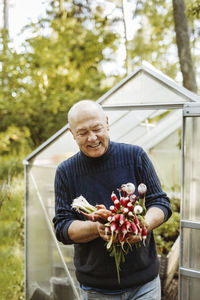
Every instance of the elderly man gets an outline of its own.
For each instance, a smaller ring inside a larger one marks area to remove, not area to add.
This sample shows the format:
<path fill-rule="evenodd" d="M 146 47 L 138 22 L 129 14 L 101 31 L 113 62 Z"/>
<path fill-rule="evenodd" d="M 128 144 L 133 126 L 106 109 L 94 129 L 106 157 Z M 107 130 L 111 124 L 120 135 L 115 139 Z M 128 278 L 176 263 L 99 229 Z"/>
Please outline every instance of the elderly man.
<path fill-rule="evenodd" d="M 84 100 L 75 104 L 68 113 L 68 119 L 71 132 L 80 150 L 79 152 L 58 166 L 55 179 L 55 216 L 53 220 L 57 238 L 64 244 L 74 244 L 75 249 L 74 260 L 76 275 L 81 287 L 81 299 L 85 300 L 96 299 L 125 299 L 134 300 L 138 299 L 159 300 L 160 296 L 159 264 L 152 230 L 167 220 L 171 215 L 171 207 L 167 195 L 163 192 L 158 178 L 151 162 L 144 150 L 140 147 L 127 144 L 118 143 L 110 141 L 108 120 L 99 104 L 88 100 Z M 110 256 L 105 246 L 105 242 L 109 238 L 105 231 L 105 226 L 99 222 L 93 222 L 85 219 L 85 217 L 73 210 L 71 206 L 73 200 L 82 194 L 91 205 L 104 204 L 108 210 L 112 202 L 110 196 L 112 192 L 128 181 L 137 186 L 142 182 L 147 186 L 146 204 L 147 212 L 145 218 L 148 234 L 145 246 L 137 247 L 133 244 L 138 241 L 138 237 L 134 235 L 128 238 L 133 250 L 126 255 L 124 263 L 120 265 L 120 284 L 117 279 L 114 258 Z"/>

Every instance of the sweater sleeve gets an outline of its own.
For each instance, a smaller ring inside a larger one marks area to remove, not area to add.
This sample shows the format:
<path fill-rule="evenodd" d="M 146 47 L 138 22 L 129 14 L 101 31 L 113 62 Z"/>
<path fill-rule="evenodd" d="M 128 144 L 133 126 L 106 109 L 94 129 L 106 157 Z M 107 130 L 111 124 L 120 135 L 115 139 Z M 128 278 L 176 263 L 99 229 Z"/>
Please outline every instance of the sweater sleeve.
<path fill-rule="evenodd" d="M 62 171 L 59 167 L 58 167 L 56 172 L 54 184 L 55 194 L 55 216 L 53 219 L 54 226 L 57 239 L 64 244 L 72 244 L 73 242 L 70 238 L 68 234 L 68 229 L 70 225 L 73 221 L 77 219 L 77 217 L 76 213 L 72 210 L 71 206 L 70 195 L 67 183 L 67 180 Z"/>
<path fill-rule="evenodd" d="M 148 156 L 144 150 L 143 149 L 141 155 L 139 155 L 138 159 L 139 171 L 139 175 L 141 182 L 145 183 L 147 187 L 146 202 L 146 208 L 148 209 L 151 207 L 158 207 L 163 210 L 165 217 L 164 221 L 167 221 L 170 217 L 172 213 L 172 211 L 169 198 L 165 192 L 163 192 L 160 181 L 157 175 L 154 167 L 151 161 Z"/>

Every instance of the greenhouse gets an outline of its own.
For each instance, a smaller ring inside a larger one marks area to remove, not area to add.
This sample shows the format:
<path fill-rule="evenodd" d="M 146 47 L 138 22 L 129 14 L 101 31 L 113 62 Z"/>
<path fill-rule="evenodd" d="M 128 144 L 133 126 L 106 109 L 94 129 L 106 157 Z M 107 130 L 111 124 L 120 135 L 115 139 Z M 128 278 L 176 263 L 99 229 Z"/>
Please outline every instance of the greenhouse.
<path fill-rule="evenodd" d="M 148 153 L 155 167 L 164 188 L 171 198 L 179 198 L 181 203 L 180 238 L 182 242 L 178 246 L 176 262 L 172 259 L 172 265 L 179 264 L 179 300 L 197 300 L 200 292 L 200 211 L 197 196 L 200 192 L 200 154 L 198 147 L 200 143 L 200 97 L 177 84 L 171 79 L 155 69 L 142 65 L 138 70 L 131 74 L 97 100 L 102 106 L 108 116 L 110 129 L 110 138 L 114 141 L 139 145 Z M 25 191 L 25 237 L 26 283 L 26 299 L 60 299 L 79 299 L 79 288 L 75 276 L 73 262 L 73 246 L 63 245 L 57 241 L 54 232 L 52 221 L 54 214 L 54 178 L 56 169 L 59 163 L 76 153 L 78 148 L 69 130 L 68 123 L 24 160 L 26 190 Z"/>

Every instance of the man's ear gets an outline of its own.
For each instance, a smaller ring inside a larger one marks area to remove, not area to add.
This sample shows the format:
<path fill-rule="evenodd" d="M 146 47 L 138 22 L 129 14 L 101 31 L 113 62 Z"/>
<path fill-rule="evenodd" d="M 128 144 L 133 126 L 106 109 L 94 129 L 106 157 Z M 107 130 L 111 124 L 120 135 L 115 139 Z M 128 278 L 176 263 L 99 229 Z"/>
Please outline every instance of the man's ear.
<path fill-rule="evenodd" d="M 73 132 L 69 126 L 69 129 L 75 141 L 75 137 Z"/>

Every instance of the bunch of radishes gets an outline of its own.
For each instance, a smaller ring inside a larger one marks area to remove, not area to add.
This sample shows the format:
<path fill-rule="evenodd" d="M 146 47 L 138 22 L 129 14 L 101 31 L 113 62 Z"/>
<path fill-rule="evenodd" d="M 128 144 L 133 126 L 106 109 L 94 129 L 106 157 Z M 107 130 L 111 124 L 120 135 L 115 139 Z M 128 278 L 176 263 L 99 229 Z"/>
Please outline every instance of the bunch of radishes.
<path fill-rule="evenodd" d="M 147 236 L 147 230 L 145 225 L 144 216 L 146 212 L 145 203 L 145 197 L 147 188 L 145 184 L 140 184 L 138 187 L 139 198 L 134 194 L 135 190 L 135 186 L 131 183 L 126 183 L 128 184 L 123 184 L 119 190 L 119 199 L 113 191 L 111 197 L 114 205 L 110 205 L 110 210 L 112 214 L 107 218 L 108 222 L 105 224 L 107 233 L 111 235 L 110 240 L 107 245 L 108 250 L 111 246 L 114 238 L 116 240 L 121 244 L 123 250 L 124 248 L 124 242 L 130 243 L 128 241 L 131 234 L 140 236 L 140 237 L 144 244 Z"/>
<path fill-rule="evenodd" d="M 138 237 L 139 242 L 136 243 L 137 247 L 139 245 L 141 240 L 145 246 L 145 241 L 147 237 L 147 231 L 145 223 L 144 217 L 146 213 L 145 202 L 145 197 L 147 189 L 146 185 L 142 183 L 138 186 L 138 192 L 139 196 L 135 196 L 135 187 L 133 183 L 128 183 L 122 185 L 120 189 L 118 189 L 119 195 L 119 199 L 113 191 L 111 197 L 113 203 L 108 211 L 104 205 L 99 205 L 93 206 L 88 203 L 86 199 L 82 196 L 75 198 L 71 206 L 79 212 L 85 215 L 89 220 L 94 221 L 98 221 L 104 223 L 105 227 L 105 231 L 109 238 L 109 240 L 106 245 L 107 248 L 111 256 L 114 256 L 117 270 L 118 280 L 120 283 L 120 277 L 119 273 L 120 267 L 120 263 L 125 261 L 125 256 L 128 252 L 131 247 L 129 240 L 132 234 Z"/>

